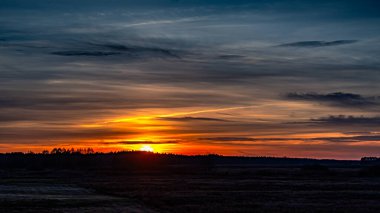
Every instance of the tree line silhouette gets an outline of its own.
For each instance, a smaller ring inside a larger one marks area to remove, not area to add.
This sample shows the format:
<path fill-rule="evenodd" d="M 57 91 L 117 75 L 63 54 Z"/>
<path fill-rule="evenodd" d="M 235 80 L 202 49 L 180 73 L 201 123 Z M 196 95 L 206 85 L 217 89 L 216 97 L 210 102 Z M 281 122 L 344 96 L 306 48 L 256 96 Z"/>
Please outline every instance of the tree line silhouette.
<path fill-rule="evenodd" d="M 39 153 L 29 152 L 25 153 L 19 152 L 6 153 L 0 154 L 0 169 L 56 169 L 79 170 L 121 170 L 125 171 L 142 170 L 150 170 L 148 171 L 163 170 L 198 171 L 202 172 L 211 170 L 218 165 L 236 165 L 241 166 L 248 165 L 254 167 L 267 166 L 271 167 L 282 166 L 326 165 L 331 166 L 337 165 L 342 166 L 360 165 L 360 161 L 319 160 L 304 158 L 281 158 L 261 156 L 257 157 L 223 156 L 214 154 L 202 155 L 195 155 L 191 156 L 165 153 L 155 153 L 140 151 L 125 151 L 104 153 L 100 152 L 96 152 L 91 148 L 83 148 L 79 149 L 69 148 L 55 148 L 50 151 L 46 150 Z"/>

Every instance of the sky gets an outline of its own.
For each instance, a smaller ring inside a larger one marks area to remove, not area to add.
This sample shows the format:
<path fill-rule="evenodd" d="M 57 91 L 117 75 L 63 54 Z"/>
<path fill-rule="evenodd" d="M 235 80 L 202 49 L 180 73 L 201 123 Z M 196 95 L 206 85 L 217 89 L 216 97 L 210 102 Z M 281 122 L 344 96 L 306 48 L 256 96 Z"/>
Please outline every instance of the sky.
<path fill-rule="evenodd" d="M 290 0 L 112 0 L 0 0 L 0 152 L 49 150 L 54 147 L 91 147 L 98 151 L 137 150 L 147 146 L 158 152 L 185 154 L 214 154 L 245 156 L 262 156 L 355 159 L 365 156 L 379 156 L 380 149 L 380 2 L 375 0 L 331 0 L 312 1 Z"/>

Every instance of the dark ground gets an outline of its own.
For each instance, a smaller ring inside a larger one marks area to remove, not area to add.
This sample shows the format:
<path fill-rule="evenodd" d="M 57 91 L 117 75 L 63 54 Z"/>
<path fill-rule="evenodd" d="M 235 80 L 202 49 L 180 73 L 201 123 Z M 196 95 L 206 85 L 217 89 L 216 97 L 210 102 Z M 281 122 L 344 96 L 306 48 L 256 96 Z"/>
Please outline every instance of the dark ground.
<path fill-rule="evenodd" d="M 8 168 L 0 170 L 0 204 L 1 212 L 350 212 L 380 212 L 380 182 L 379 167 L 371 165 L 362 165 L 358 162 L 307 162 L 279 164 L 275 162 L 262 164 L 257 164 L 257 159 L 246 162 L 223 164 L 218 160 L 212 162 L 206 161 L 200 161 L 209 165 L 187 164 L 172 164 L 160 167 L 118 169 L 112 168 L 91 169 L 43 168 L 33 169 L 27 168 Z"/>

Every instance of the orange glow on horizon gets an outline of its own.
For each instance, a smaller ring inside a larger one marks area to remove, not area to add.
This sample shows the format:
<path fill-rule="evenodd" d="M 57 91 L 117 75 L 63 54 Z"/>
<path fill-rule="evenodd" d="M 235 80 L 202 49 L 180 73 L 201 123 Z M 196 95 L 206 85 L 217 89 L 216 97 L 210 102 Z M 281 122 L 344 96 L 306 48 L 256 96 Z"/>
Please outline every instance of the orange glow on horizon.
<path fill-rule="evenodd" d="M 92 122 L 88 121 L 71 126 L 78 134 L 89 132 L 82 137 L 73 138 L 54 139 L 54 145 L 44 146 L 25 144 L 20 143 L 16 146 L 8 147 L 3 144 L 2 151 L 31 151 L 38 152 L 58 147 L 67 148 L 92 148 L 97 152 L 130 151 L 136 150 L 159 153 L 167 153 L 191 155 L 218 154 L 229 156 L 249 156 L 306 157 L 352 159 L 352 154 L 343 154 L 344 152 L 355 153 L 357 148 L 366 145 L 363 149 L 367 154 L 377 151 L 370 147 L 376 147 L 379 143 L 372 141 L 363 141 L 359 143 L 345 143 L 338 146 L 343 150 L 341 156 L 331 150 L 337 150 L 337 143 L 327 141 L 325 138 L 341 138 L 353 136 L 335 130 L 315 129 L 306 132 L 301 129 L 295 129 L 277 128 L 277 124 L 286 120 L 286 116 L 270 115 L 254 106 L 241 106 L 239 107 L 211 108 L 202 110 L 198 108 L 194 108 L 181 111 L 175 109 L 171 112 L 166 109 L 149 109 L 149 111 L 136 111 L 128 117 L 118 116 L 111 118 L 94 118 Z M 238 112 L 222 112 L 234 109 Z M 359 158 L 360 153 L 354 158 Z"/>

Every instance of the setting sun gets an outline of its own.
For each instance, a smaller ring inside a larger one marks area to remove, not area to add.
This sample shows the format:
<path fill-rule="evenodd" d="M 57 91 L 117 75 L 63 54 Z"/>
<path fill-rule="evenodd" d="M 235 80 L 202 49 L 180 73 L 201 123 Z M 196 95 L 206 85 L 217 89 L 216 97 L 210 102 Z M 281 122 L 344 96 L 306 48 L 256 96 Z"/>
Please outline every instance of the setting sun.
<path fill-rule="evenodd" d="M 151 152 L 155 151 L 154 150 L 151 146 L 147 145 L 143 145 L 140 149 L 140 151 Z"/>

